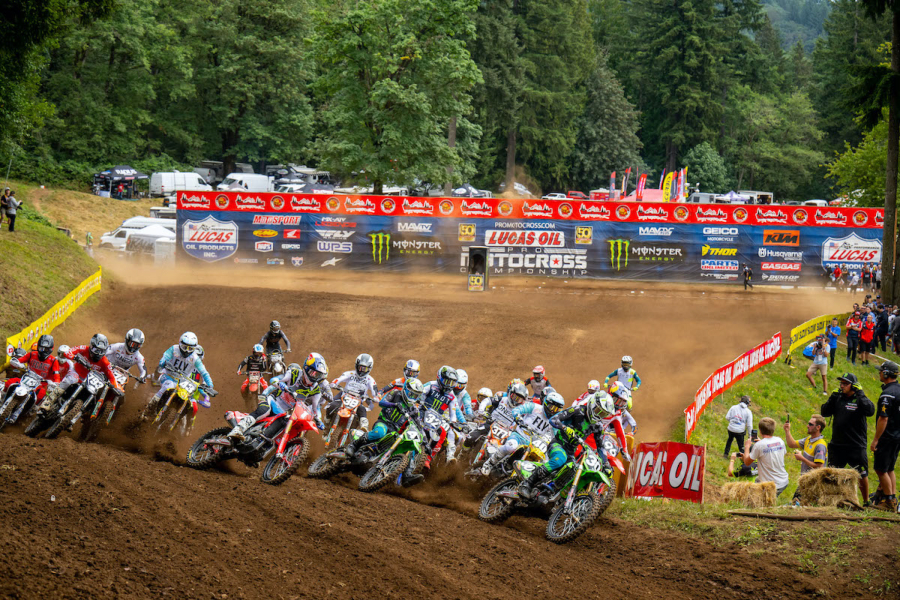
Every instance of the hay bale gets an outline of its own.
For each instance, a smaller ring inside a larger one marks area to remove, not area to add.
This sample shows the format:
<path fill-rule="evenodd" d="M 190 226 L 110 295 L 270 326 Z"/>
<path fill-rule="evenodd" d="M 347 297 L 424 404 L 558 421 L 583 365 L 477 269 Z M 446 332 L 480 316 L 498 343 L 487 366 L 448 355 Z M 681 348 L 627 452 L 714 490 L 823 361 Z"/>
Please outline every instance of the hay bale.
<path fill-rule="evenodd" d="M 724 484 L 721 489 L 721 500 L 724 502 L 736 502 L 752 508 L 769 507 L 775 506 L 777 489 L 774 482 L 757 483 L 747 482 L 735 482 Z"/>
<path fill-rule="evenodd" d="M 838 469 L 825 467 L 812 470 L 800 477 L 798 487 L 801 503 L 806 506 L 816 506 L 835 507 L 847 502 L 855 506 L 859 506 L 857 493 L 860 477 L 859 473 L 852 469 Z"/>

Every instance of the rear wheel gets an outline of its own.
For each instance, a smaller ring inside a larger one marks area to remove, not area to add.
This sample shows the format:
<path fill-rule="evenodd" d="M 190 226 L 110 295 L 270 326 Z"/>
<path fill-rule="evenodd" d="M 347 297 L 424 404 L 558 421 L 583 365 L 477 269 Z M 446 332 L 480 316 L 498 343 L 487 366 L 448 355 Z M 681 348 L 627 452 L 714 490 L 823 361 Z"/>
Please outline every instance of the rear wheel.
<path fill-rule="evenodd" d="M 82 406 L 82 401 L 79 400 L 74 402 L 67 412 L 60 418 L 55 421 L 45 435 L 45 439 L 53 439 L 59 436 L 59 435 L 78 414 L 80 414 Z"/>
<path fill-rule="evenodd" d="M 593 523 L 599 515 L 601 502 L 596 493 L 582 492 L 575 497 L 570 511 L 566 512 L 566 502 L 561 502 L 553 512 L 549 519 L 546 532 L 547 539 L 558 544 L 566 543 L 574 540 L 586 531 Z"/>
<path fill-rule="evenodd" d="M 342 470 L 339 462 L 335 459 L 328 459 L 328 453 L 326 452 L 317 458 L 308 468 L 308 476 L 311 478 L 318 478 L 323 479 L 331 477 Z"/>
<path fill-rule="evenodd" d="M 515 490 L 518 486 L 517 480 L 509 478 L 502 481 L 489 491 L 481 503 L 479 510 L 478 518 L 483 521 L 489 523 L 500 523 L 506 520 L 512 513 L 515 507 L 514 500 L 498 496 L 502 492 L 510 492 Z"/>
<path fill-rule="evenodd" d="M 598 517 L 604 513 L 609 507 L 615 498 L 617 491 L 617 487 L 614 481 L 612 481 L 608 486 L 604 483 L 601 482 L 599 491 L 597 492 L 600 499 L 600 506 L 598 512 Z"/>
<path fill-rule="evenodd" d="M 279 485 L 283 483 L 293 475 L 305 460 L 309 451 L 309 444 L 305 438 L 297 437 L 287 443 L 284 450 L 283 457 L 279 458 L 277 454 L 272 456 L 264 468 L 261 475 L 261 480 L 265 483 L 273 485 Z"/>
<path fill-rule="evenodd" d="M 192 445 L 187 454 L 186 459 L 187 465 L 193 468 L 201 470 L 206 469 L 219 462 L 228 458 L 227 453 L 221 445 L 211 445 L 206 442 L 211 439 L 223 437 L 232 430 L 228 427 L 221 427 L 212 430 L 203 435 Z"/>
<path fill-rule="evenodd" d="M 376 464 L 365 473 L 359 483 L 358 489 L 363 492 L 371 493 L 380 489 L 390 482 L 397 479 L 409 464 L 409 457 L 408 453 L 392 455 L 384 464 L 380 466 Z"/>

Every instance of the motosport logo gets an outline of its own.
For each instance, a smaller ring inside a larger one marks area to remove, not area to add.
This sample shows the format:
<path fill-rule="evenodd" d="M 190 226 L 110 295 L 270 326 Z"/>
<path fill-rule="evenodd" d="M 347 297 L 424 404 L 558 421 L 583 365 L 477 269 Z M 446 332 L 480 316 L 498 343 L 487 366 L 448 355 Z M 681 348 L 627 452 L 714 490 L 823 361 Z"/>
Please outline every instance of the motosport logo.
<path fill-rule="evenodd" d="M 714 248 L 706 244 L 702 246 L 702 256 L 737 256 L 737 248 Z"/>
<path fill-rule="evenodd" d="M 325 253 L 352 253 L 352 242 L 325 241 L 317 241 L 317 251 Z"/>
<path fill-rule="evenodd" d="M 797 230 L 765 230 L 763 237 L 763 244 L 766 245 L 791 246 L 800 246 L 800 232 Z"/>
<path fill-rule="evenodd" d="M 391 235 L 388 233 L 372 233 L 368 234 L 372 248 L 373 263 L 380 264 L 389 260 L 390 254 L 390 247 Z"/>

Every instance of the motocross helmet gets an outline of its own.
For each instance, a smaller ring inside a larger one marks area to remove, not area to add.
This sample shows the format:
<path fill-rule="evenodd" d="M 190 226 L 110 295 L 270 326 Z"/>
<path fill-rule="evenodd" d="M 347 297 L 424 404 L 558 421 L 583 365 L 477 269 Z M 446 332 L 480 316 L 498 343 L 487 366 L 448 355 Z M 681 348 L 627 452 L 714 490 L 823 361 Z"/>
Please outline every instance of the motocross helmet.
<path fill-rule="evenodd" d="M 370 373 L 374 364 L 373 358 L 368 354 L 363 353 L 358 356 L 355 364 L 356 372 L 359 377 L 363 377 Z"/>
<path fill-rule="evenodd" d="M 403 385 L 402 392 L 403 397 L 409 402 L 412 403 L 418 400 L 424 392 L 424 387 L 420 380 L 416 378 L 407 378 Z"/>
<path fill-rule="evenodd" d="M 534 379 L 540 381 L 544 378 L 545 370 L 543 366 L 539 365 L 533 368 L 533 373 Z"/>
<path fill-rule="evenodd" d="M 631 392 L 622 384 L 615 382 L 609 388 L 609 394 L 618 410 L 629 409 L 630 411 L 632 404 Z"/>
<path fill-rule="evenodd" d="M 291 363 L 286 367 L 286 371 L 288 371 L 294 369 L 300 370 L 302 368 L 301 367 L 298 363 L 294 362 L 295 363 Z"/>
<path fill-rule="evenodd" d="M 551 418 L 558 413 L 564 408 L 565 404 L 563 397 L 558 393 L 552 392 L 543 399 L 543 406 L 545 414 L 548 419 Z"/>
<path fill-rule="evenodd" d="M 41 335 L 37 343 L 37 351 L 39 359 L 43 361 L 51 356 L 54 346 L 54 340 L 52 336 L 48 334 Z"/>
<path fill-rule="evenodd" d="M 611 399 L 602 392 L 598 392 L 590 398 L 585 411 L 586 416 L 589 422 L 596 424 L 602 420 L 615 415 L 616 409 Z"/>
<path fill-rule="evenodd" d="M 591 394 L 595 393 L 600 389 L 601 385 L 598 380 L 590 380 L 587 387 L 587 392 Z"/>
<path fill-rule="evenodd" d="M 631 368 L 633 361 L 631 356 L 626 355 L 622 357 L 621 362 L 621 367 L 626 371 Z"/>
<path fill-rule="evenodd" d="M 403 370 L 405 377 L 410 378 L 417 378 L 419 374 L 420 369 L 420 365 L 418 361 L 411 359 L 407 361 L 405 366 Z"/>
<path fill-rule="evenodd" d="M 261 358 L 264 354 L 264 349 L 262 345 L 261 344 L 257 344 L 253 346 L 252 352 L 252 356 L 255 358 Z"/>
<path fill-rule="evenodd" d="M 508 384 L 507 391 L 508 394 L 517 383 L 520 383 L 524 385 L 524 383 L 521 379 L 517 378 L 515 378 Z"/>
<path fill-rule="evenodd" d="M 543 402 L 546 397 L 550 394 L 552 393 L 556 393 L 556 390 L 552 386 L 548 386 L 541 390 L 540 397 L 541 402 Z"/>
<path fill-rule="evenodd" d="M 468 376 L 466 371 L 462 369 L 457 369 L 457 382 L 453 388 L 455 392 L 459 393 L 463 392 L 466 388 L 468 381 Z"/>
<path fill-rule="evenodd" d="M 195 349 L 195 353 L 198 358 L 202 361 L 205 355 L 205 351 L 204 351 L 203 347 L 198 344 Z"/>
<path fill-rule="evenodd" d="M 283 377 L 282 376 L 282 380 L 289 387 L 297 385 L 302 375 L 303 371 L 299 365 L 295 364 L 288 368 L 288 369 Z"/>
<path fill-rule="evenodd" d="M 133 354 L 141 348 L 145 340 L 145 336 L 141 330 L 136 328 L 132 328 L 125 334 L 125 346 L 127 354 Z"/>
<path fill-rule="evenodd" d="M 274 333 L 276 333 L 280 332 L 281 328 L 280 324 L 278 321 L 274 320 L 270 322 L 270 331 Z"/>
<path fill-rule="evenodd" d="M 187 331 L 181 337 L 179 343 L 179 348 L 183 356 L 187 357 L 195 350 L 198 343 L 197 336 L 193 332 Z"/>
<path fill-rule="evenodd" d="M 109 346 L 109 342 L 105 335 L 98 333 L 91 338 L 89 346 L 89 353 L 92 360 L 96 362 L 104 357 Z"/>
<path fill-rule="evenodd" d="M 444 392 L 449 392 L 454 387 L 458 380 L 457 372 L 452 367 L 446 366 L 442 366 L 438 372 L 437 381 L 439 385 Z"/>
<path fill-rule="evenodd" d="M 309 354 L 303 366 L 303 371 L 307 384 L 311 386 L 315 383 L 321 382 L 327 379 L 328 372 L 328 368 L 323 357 L 318 353 L 314 352 Z"/>
<path fill-rule="evenodd" d="M 479 403 L 485 399 L 492 397 L 493 393 L 491 389 L 486 387 L 482 387 L 484 388 L 479 389 L 476 395 Z"/>
<path fill-rule="evenodd" d="M 513 385 L 508 394 L 510 403 L 513 407 L 522 405 L 525 401 L 527 396 L 527 390 L 524 384 L 520 382 Z"/>
<path fill-rule="evenodd" d="M 59 359 L 69 360 L 66 355 L 70 352 L 70 347 L 66 345 L 61 345 L 57 350 L 57 355 Z"/>

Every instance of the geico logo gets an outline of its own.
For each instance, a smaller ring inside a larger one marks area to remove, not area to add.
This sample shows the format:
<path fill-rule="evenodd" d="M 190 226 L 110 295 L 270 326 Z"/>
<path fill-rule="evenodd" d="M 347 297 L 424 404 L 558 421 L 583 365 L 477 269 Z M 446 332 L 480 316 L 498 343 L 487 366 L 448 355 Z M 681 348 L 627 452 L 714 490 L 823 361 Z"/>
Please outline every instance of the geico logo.
<path fill-rule="evenodd" d="M 738 228 L 730 227 L 703 227 L 703 235 L 728 235 L 733 236 L 738 235 Z"/>
<path fill-rule="evenodd" d="M 793 230 L 765 230 L 763 241 L 764 245 L 799 246 L 799 231 Z"/>
<path fill-rule="evenodd" d="M 723 248 L 713 248 L 708 245 L 702 245 L 702 256 L 736 256 L 737 252 L 737 249 Z"/>

